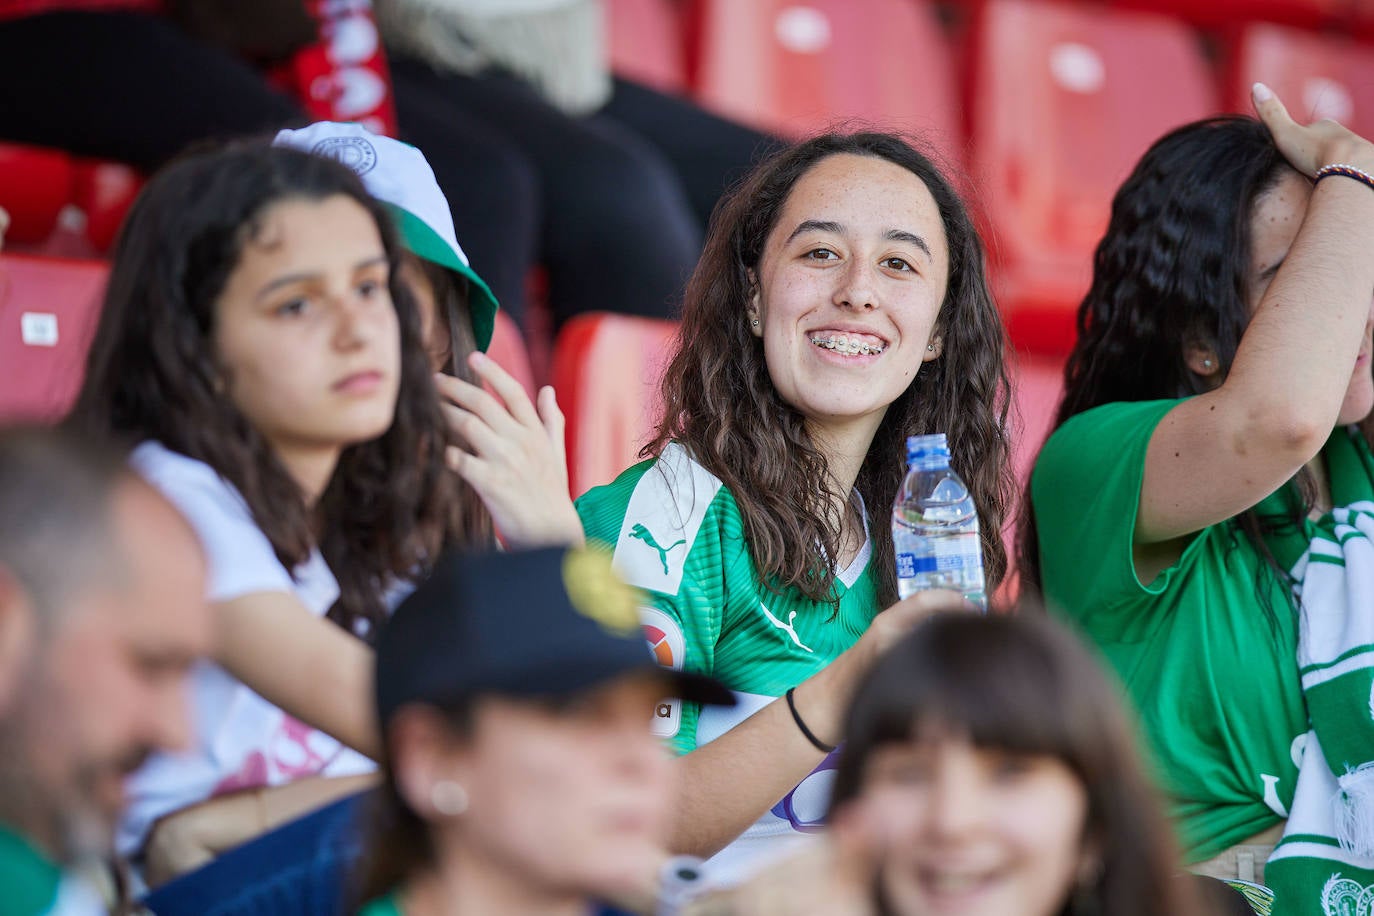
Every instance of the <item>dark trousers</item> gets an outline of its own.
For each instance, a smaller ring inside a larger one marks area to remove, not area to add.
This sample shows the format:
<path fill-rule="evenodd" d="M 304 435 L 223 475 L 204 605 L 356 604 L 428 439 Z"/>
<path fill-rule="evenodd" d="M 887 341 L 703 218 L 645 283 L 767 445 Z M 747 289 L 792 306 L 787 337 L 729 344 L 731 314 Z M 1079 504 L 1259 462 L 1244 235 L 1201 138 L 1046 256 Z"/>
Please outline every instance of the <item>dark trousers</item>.
<path fill-rule="evenodd" d="M 366 793 L 340 800 L 221 855 L 211 863 L 163 885 L 144 899 L 144 905 L 156 916 L 342 916 L 356 906 L 351 885 L 363 847 L 364 818 L 371 795 Z"/>
<path fill-rule="evenodd" d="M 713 115 L 684 100 L 617 79 L 610 102 L 592 116 L 572 117 L 544 101 L 533 88 L 511 75 L 495 74 L 473 77 L 440 73 L 415 60 L 393 59 L 392 72 L 401 132 L 427 155 L 451 204 L 457 233 L 474 266 L 517 320 L 522 317 L 526 278 L 533 264 L 547 269 L 549 299 L 556 323 L 581 312 L 601 310 L 654 317 L 675 317 L 683 285 L 699 257 L 705 221 L 724 188 L 778 141 Z"/>
<path fill-rule="evenodd" d="M 112 12 L 58 12 L 0 22 L 0 140 L 59 148 L 79 155 L 116 160 L 150 171 L 197 141 L 271 132 L 304 119 L 295 102 L 269 85 L 253 67 L 225 52 L 198 43 L 165 20 L 144 14 Z"/>

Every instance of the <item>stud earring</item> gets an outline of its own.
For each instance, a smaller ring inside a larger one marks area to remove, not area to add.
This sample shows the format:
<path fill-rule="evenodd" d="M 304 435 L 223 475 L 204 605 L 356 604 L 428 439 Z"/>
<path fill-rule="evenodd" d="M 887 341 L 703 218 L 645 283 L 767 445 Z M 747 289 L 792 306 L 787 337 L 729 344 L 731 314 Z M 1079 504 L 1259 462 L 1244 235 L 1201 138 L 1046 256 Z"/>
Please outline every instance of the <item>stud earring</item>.
<path fill-rule="evenodd" d="M 753 327 L 759 327 L 760 323 L 759 319 L 755 318 L 750 322 Z"/>
<path fill-rule="evenodd" d="M 436 812 L 446 816 L 455 816 L 463 814 L 467 810 L 469 803 L 469 796 L 462 786 L 452 780 L 440 780 L 431 787 L 430 800 Z"/>
<path fill-rule="evenodd" d="M 1213 363 L 1211 359 L 1204 359 L 1203 364 L 1204 368 L 1209 369 L 1211 368 Z"/>
<path fill-rule="evenodd" d="M 928 351 L 932 351 L 933 352 L 935 348 L 933 344 L 928 344 L 926 348 Z"/>

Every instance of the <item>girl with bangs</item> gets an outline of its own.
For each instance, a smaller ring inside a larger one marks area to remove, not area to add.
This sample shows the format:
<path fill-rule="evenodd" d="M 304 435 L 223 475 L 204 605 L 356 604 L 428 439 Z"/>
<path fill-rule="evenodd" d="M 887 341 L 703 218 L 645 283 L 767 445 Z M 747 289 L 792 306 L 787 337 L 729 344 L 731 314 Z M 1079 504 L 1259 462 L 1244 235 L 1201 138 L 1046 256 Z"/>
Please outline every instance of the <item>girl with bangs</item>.
<path fill-rule="evenodd" d="M 881 914 L 967 916 L 1198 916 L 1198 891 L 1206 890 L 1224 902 L 1206 912 L 1247 912 L 1243 899 L 1222 887 L 1178 880 L 1179 862 L 1155 792 L 1144 773 L 1118 691 L 1076 639 L 1040 616 L 1026 613 L 1014 616 L 939 615 L 927 622 L 879 661 L 858 689 L 848 713 L 832 801 L 834 817 L 861 822 L 870 835 L 873 912 Z"/>
<path fill-rule="evenodd" d="M 830 806 L 831 829 L 824 843 L 768 870 L 743 887 L 697 899 L 686 911 L 687 916 L 822 916 L 1155 916 L 1254 916 L 1247 897 L 1222 883 L 1184 873 L 1157 794 L 1143 768 L 1120 691 L 1078 639 L 1034 608 L 1023 606 L 1014 615 L 937 614 L 895 644 L 860 680 L 847 713 Z"/>
<path fill-rule="evenodd" d="M 956 465 L 969 484 L 979 511 L 989 588 L 995 588 L 1007 565 L 999 533 L 1008 503 L 1007 385 L 1003 328 L 985 282 L 983 247 L 956 192 L 931 161 L 897 135 L 859 133 L 823 135 L 788 148 L 760 164 L 716 210 L 702 258 L 687 287 L 679 345 L 663 377 L 664 418 L 643 462 L 577 501 L 588 538 L 614 545 L 616 570 L 650 596 L 643 620 L 661 662 L 723 680 L 741 701 L 725 713 L 670 699 L 657 706 L 656 729 L 677 751 L 682 786 L 671 851 L 710 857 L 714 880 L 730 882 L 822 825 L 840 717 L 853 683 L 889 643 L 932 609 L 961 601 L 950 593 L 925 593 L 898 603 L 888 513 L 903 475 L 906 436 L 946 431 Z"/>
<path fill-rule="evenodd" d="M 342 164 L 294 150 L 245 144 L 188 156 L 155 175 L 135 204 L 121 235 L 83 386 L 71 423 L 130 443 L 132 466 L 174 502 L 197 530 L 209 560 L 209 594 L 218 632 L 213 661 L 194 672 L 194 744 L 182 754 L 154 756 L 134 778 L 118 844 L 153 885 L 206 864 L 221 852 L 373 783 L 380 742 L 370 708 L 371 637 L 387 616 L 391 590 L 421 574 L 445 546 L 490 547 L 493 515 L 511 518 L 513 500 L 544 507 L 563 493 L 482 487 L 469 467 L 484 460 L 481 440 L 453 441 L 436 386 L 421 312 L 402 272 L 410 268 L 389 213 Z M 460 476 L 445 465 L 461 449 Z"/>

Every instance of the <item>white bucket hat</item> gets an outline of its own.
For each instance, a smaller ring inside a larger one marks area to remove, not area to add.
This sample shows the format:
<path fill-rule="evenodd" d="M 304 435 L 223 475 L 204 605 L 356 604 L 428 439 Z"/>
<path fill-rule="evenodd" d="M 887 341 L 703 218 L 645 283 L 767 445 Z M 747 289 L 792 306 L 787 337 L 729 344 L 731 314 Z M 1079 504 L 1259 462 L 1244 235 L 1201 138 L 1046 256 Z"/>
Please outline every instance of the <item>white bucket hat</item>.
<path fill-rule="evenodd" d="M 370 194 L 391 209 L 403 241 L 413 254 L 456 272 L 469 282 L 471 291 L 469 307 L 477 348 L 486 350 L 492 335 L 498 303 L 487 284 L 475 273 L 457 239 L 448 202 L 438 185 L 432 169 L 419 149 L 394 139 L 372 133 L 359 124 L 323 121 L 295 130 L 280 130 L 272 145 L 293 148 L 339 161 L 357 173 Z"/>

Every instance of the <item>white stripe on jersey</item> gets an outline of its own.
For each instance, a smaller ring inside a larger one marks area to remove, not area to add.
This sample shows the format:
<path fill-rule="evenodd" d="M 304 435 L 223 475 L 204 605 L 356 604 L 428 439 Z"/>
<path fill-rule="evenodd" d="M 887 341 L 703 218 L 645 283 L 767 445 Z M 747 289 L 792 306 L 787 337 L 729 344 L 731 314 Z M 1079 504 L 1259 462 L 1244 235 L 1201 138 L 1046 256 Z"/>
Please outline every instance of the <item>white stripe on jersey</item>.
<path fill-rule="evenodd" d="M 671 595 L 677 594 L 681 584 L 684 564 L 709 507 L 722 485 L 721 481 L 693 460 L 684 446 L 675 442 L 667 445 L 654 465 L 640 478 L 628 503 L 614 553 L 613 567 L 622 578 L 631 585 Z"/>

